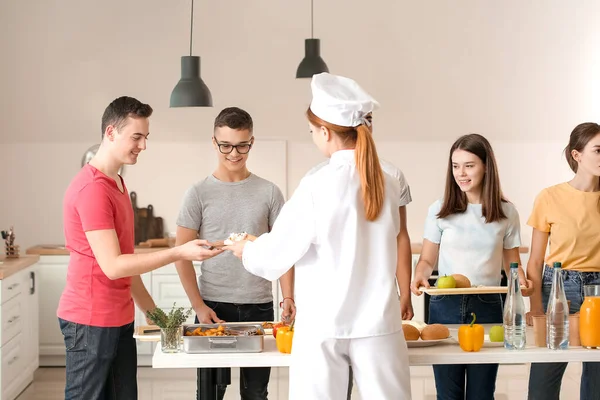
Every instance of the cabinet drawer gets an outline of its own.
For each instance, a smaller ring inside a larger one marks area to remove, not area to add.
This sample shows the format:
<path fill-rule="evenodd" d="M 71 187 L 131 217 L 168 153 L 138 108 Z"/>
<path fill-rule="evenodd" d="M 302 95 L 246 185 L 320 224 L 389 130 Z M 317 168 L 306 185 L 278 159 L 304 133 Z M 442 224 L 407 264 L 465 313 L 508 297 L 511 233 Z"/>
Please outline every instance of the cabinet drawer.
<path fill-rule="evenodd" d="M 1 281 L 1 303 L 3 304 L 9 300 L 13 298 L 23 291 L 26 290 L 25 285 L 21 278 L 21 274 L 17 273 Z"/>
<path fill-rule="evenodd" d="M 3 391 L 12 384 L 22 371 L 24 365 L 22 356 L 23 350 L 22 335 L 19 335 L 8 341 L 0 350 L 1 354 L 1 382 Z"/>
<path fill-rule="evenodd" d="M 18 295 L 15 297 L 3 304 L 2 304 L 0 313 L 1 317 L 0 319 L 1 323 L 1 344 L 3 346 L 11 339 L 22 331 L 23 319 L 23 295 Z"/>
<path fill-rule="evenodd" d="M 176 303 L 176 307 L 190 307 L 191 304 L 185 292 L 178 275 L 153 275 L 152 280 L 152 295 L 158 307 L 163 309 L 172 308 L 174 303 Z"/>

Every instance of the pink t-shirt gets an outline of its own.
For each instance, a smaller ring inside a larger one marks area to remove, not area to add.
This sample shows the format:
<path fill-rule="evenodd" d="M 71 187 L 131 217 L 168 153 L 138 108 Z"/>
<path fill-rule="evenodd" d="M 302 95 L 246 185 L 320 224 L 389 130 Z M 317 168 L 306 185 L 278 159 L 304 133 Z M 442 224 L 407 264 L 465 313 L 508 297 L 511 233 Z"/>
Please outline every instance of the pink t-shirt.
<path fill-rule="evenodd" d="M 85 235 L 85 231 L 115 229 L 122 254 L 132 254 L 134 250 L 134 215 L 127 189 L 121 177 L 124 192 L 120 191 L 115 181 L 87 163 L 74 178 L 66 191 L 63 204 L 64 231 L 67 249 L 71 252 L 65 288 L 60 299 L 57 314 L 58 318 L 81 324 L 102 327 L 118 327 L 131 323 L 134 319 L 134 305 L 131 294 L 131 277 L 112 280 L 107 277 L 98 264 Z"/>

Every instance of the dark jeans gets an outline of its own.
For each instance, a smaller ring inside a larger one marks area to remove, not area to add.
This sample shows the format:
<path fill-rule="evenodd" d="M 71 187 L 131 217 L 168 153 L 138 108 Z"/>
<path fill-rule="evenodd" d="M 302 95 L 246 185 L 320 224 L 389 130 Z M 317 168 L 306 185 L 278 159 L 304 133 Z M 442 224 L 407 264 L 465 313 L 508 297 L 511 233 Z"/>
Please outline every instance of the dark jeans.
<path fill-rule="evenodd" d="M 531 363 L 528 396 L 528 400 L 559 400 L 562 379 L 568 363 Z M 562 273 L 566 298 L 571 301 L 569 313 L 578 313 L 583 301 L 583 285 L 600 285 L 600 273 L 589 273 L 563 270 Z M 583 362 L 579 400 L 591 400 L 600 399 L 600 362 Z M 553 268 L 546 266 L 543 272 L 542 291 L 542 298 L 544 310 L 546 310 L 552 286 Z"/>
<path fill-rule="evenodd" d="M 214 302 L 205 300 L 206 305 L 213 309 L 219 318 L 227 322 L 253 322 L 274 321 L 274 310 L 272 302 L 260 304 L 237 304 L 218 302 Z M 240 392 L 241 400 L 267 400 L 267 392 L 270 375 L 271 367 L 262 367 L 258 368 L 240 368 Z M 219 400 L 223 400 L 227 385 L 219 385 L 217 395 Z M 197 380 L 197 385 L 199 389 L 201 384 L 200 373 L 200 369 L 198 369 Z M 200 392 L 198 389 L 197 394 L 197 400 L 207 400 L 205 399 L 200 399 Z M 198 324 L 197 316 L 195 320 Z"/>
<path fill-rule="evenodd" d="M 498 368 L 498 364 L 458 364 L 454 365 L 433 365 L 438 400 L 464 400 L 466 395 L 467 400 L 494 400 L 495 385 Z M 454 295 L 432 296 L 429 308 L 429 323 L 454 324 L 467 324 L 472 321 L 471 312 L 476 313 L 476 323 L 490 323 L 501 324 L 503 319 L 502 315 L 503 309 L 501 296 L 497 294 L 489 294 L 487 295 Z"/>
<path fill-rule="evenodd" d="M 63 333 L 66 351 L 66 377 L 65 400 L 137 400 L 138 396 L 137 383 L 137 353 L 136 342 L 133 337 L 134 329 L 134 322 L 120 327 L 98 327 L 83 325 L 59 319 L 60 328 Z"/>

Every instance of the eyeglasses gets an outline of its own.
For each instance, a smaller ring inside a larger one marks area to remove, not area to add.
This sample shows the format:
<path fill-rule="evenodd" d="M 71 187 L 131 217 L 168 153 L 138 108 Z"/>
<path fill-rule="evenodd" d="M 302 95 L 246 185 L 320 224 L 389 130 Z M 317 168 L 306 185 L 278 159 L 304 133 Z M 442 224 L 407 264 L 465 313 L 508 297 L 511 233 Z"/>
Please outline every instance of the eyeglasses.
<path fill-rule="evenodd" d="M 235 145 L 230 144 L 226 143 L 222 143 L 216 142 L 218 146 L 219 150 L 222 154 L 228 154 L 232 153 L 233 149 L 235 148 L 239 154 L 245 154 L 249 153 L 250 149 L 251 149 L 252 145 L 251 143 L 247 143 Z"/>

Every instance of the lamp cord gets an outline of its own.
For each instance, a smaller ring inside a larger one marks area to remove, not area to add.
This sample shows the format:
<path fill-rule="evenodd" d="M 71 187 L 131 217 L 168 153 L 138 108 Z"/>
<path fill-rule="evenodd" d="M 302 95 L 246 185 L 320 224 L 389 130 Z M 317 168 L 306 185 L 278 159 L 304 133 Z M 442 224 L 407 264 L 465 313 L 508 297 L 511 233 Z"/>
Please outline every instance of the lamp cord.
<path fill-rule="evenodd" d="M 190 34 L 190 56 L 192 56 L 192 46 L 193 30 L 194 8 L 194 0 L 191 0 L 191 15 Z"/>
<path fill-rule="evenodd" d="M 314 37 L 313 32 L 313 0 L 311 0 L 311 40 Z"/>

